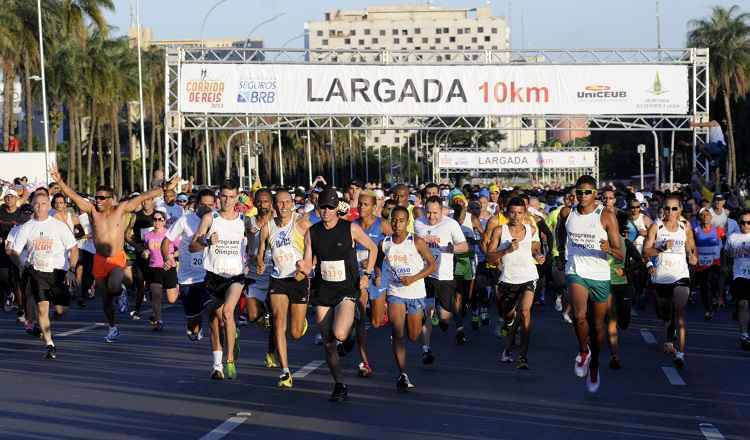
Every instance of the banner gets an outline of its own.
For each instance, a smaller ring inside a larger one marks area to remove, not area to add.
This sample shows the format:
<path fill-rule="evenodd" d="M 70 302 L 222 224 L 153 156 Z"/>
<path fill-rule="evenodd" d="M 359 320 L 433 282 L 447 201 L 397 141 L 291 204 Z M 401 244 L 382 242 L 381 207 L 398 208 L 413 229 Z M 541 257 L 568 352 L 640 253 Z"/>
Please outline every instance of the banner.
<path fill-rule="evenodd" d="M 480 153 L 474 152 L 441 152 L 439 154 L 439 168 L 444 169 L 454 168 L 467 169 L 498 170 L 518 170 L 522 171 L 548 169 L 575 168 L 594 168 L 596 164 L 596 152 L 590 151 L 521 152 L 484 152 Z"/>
<path fill-rule="evenodd" d="M 688 66 L 678 65 L 349 65 L 295 64 L 183 64 L 181 68 L 179 97 L 180 111 L 191 113 L 333 115 L 470 116 L 642 114 L 687 114 L 689 110 Z"/>
<path fill-rule="evenodd" d="M 0 161 L 3 165 L 0 169 L 0 179 L 11 182 L 17 177 L 27 177 L 29 183 L 32 184 L 34 189 L 41 185 L 46 186 L 50 179 L 47 171 L 45 167 L 45 152 L 4 152 L 0 154 Z M 56 165 L 56 152 L 49 152 L 49 166 Z"/>

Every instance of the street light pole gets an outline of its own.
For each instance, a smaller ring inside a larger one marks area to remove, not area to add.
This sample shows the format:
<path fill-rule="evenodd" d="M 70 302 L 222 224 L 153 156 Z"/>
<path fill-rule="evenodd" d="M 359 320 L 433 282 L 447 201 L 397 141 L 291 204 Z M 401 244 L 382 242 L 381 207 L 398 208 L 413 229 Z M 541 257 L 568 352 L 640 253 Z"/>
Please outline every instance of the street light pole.
<path fill-rule="evenodd" d="M 44 131 L 45 153 L 45 172 L 47 177 L 47 181 L 49 181 L 49 172 L 50 168 L 49 159 L 49 138 L 48 113 L 46 91 L 45 60 L 44 54 L 43 33 L 42 19 L 41 0 L 37 0 L 39 34 L 38 36 L 39 42 L 41 74 L 42 90 L 43 111 Z M 31 142 L 30 138 L 27 142 Z"/>
<path fill-rule="evenodd" d="M 138 55 L 139 96 L 140 121 L 141 149 L 142 183 L 142 191 L 147 191 L 147 176 L 145 150 L 145 132 L 144 117 L 143 90 L 142 60 L 141 41 L 140 0 L 136 0 L 137 41 Z M 169 157 L 165 157 L 165 178 L 169 178 L 168 172 L 169 166 Z M 178 180 L 181 176 L 181 170 L 177 169 Z M 152 118 L 156 116 L 153 114 Z M 130 138 L 130 133 L 128 135 Z"/>

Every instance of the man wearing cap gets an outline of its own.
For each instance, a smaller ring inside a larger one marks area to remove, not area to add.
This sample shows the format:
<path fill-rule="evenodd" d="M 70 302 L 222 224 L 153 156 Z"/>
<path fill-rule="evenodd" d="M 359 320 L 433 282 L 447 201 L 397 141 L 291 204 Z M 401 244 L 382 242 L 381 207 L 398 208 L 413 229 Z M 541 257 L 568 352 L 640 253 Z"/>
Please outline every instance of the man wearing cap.
<path fill-rule="evenodd" d="M 337 214 L 339 199 L 335 189 L 327 188 L 320 194 L 318 205 L 320 209 L 321 221 L 308 229 L 305 234 L 305 251 L 304 260 L 300 267 L 303 272 L 310 273 L 315 257 L 316 263 L 313 283 L 315 287 L 311 293 L 310 303 L 316 306 L 316 317 L 324 342 L 328 366 L 335 383 L 333 392 L 329 400 L 339 402 L 347 399 L 348 389 L 344 384 L 336 344 L 337 340 L 343 342 L 349 338 L 355 315 L 356 303 L 359 297 L 359 289 L 366 289 L 373 274 L 378 251 L 376 246 L 359 225 L 340 219 Z M 355 243 L 363 245 L 369 253 L 367 262 L 360 276 L 354 247 Z"/>
<path fill-rule="evenodd" d="M 14 303 L 21 306 L 21 299 L 20 295 L 16 295 L 19 285 L 20 276 L 17 267 L 13 265 L 10 259 L 2 249 L 0 249 L 0 294 L 6 295 L 4 303 L 6 312 L 11 311 Z M 0 207 L 0 246 L 5 249 L 5 242 L 11 229 L 15 226 L 26 221 L 17 205 L 18 195 L 15 190 L 11 188 L 7 188 L 3 196 L 3 203 Z M 19 318 L 23 316 L 23 309 L 19 306 L 18 313 Z"/>
<path fill-rule="evenodd" d="M 719 227 L 726 230 L 729 212 L 725 207 L 726 200 L 723 194 L 718 193 L 713 196 L 713 206 L 709 210 L 711 214 L 711 224 L 716 227 Z"/>

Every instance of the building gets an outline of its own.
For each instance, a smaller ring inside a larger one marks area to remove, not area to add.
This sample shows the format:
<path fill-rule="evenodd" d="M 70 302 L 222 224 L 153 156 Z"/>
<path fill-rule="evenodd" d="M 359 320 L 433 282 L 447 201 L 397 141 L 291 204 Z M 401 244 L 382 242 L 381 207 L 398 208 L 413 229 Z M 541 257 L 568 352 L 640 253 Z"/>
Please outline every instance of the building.
<path fill-rule="evenodd" d="M 263 39 L 248 37 L 242 38 L 200 39 L 172 39 L 160 40 L 154 39 L 152 29 L 148 27 L 141 27 L 141 44 L 143 48 L 156 47 L 166 48 L 171 47 L 177 47 L 198 48 L 203 46 L 211 48 L 228 49 L 245 47 L 246 44 L 248 48 L 263 48 Z M 128 31 L 128 38 L 131 47 L 136 47 L 137 43 L 137 27 L 131 26 Z"/>
<path fill-rule="evenodd" d="M 490 6 L 469 9 L 445 8 L 428 5 L 371 6 L 363 10 L 334 10 L 325 12 L 323 21 L 311 21 L 306 23 L 306 48 L 314 50 L 355 49 L 370 50 L 388 49 L 394 51 L 447 51 L 434 57 L 434 61 L 449 64 L 457 61 L 457 51 L 506 50 L 510 48 L 510 29 L 504 17 L 494 16 Z M 393 147 L 404 145 L 411 132 L 407 130 L 369 130 L 366 143 L 368 147 Z M 508 131 L 506 140 L 500 142 L 499 148 L 509 150 L 544 141 L 545 137 L 542 124 L 539 130 Z M 520 126 L 520 122 L 507 117 L 505 125 Z M 471 55 L 475 61 L 482 55 L 478 53 Z M 316 62 L 313 54 L 310 62 Z M 329 62 L 336 61 L 326 57 Z"/>

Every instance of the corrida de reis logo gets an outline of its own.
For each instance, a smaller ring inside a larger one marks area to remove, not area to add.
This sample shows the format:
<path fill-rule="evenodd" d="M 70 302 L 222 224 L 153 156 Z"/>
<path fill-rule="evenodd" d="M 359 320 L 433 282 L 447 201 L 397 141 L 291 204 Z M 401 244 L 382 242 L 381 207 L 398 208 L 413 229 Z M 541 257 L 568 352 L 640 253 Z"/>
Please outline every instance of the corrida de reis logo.
<path fill-rule="evenodd" d="M 200 73 L 200 79 L 196 80 L 188 80 L 186 86 L 187 98 L 189 103 L 194 104 L 208 104 L 213 108 L 224 108 L 223 100 L 225 84 L 223 80 L 218 79 L 214 79 L 210 77 L 207 69 L 202 69 Z"/>
<path fill-rule="evenodd" d="M 278 82 L 276 78 L 247 78 L 240 80 L 238 89 L 237 102 L 243 104 L 272 104 L 276 102 L 278 91 Z"/>

